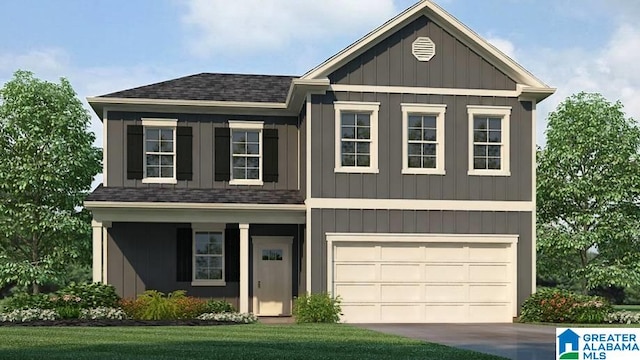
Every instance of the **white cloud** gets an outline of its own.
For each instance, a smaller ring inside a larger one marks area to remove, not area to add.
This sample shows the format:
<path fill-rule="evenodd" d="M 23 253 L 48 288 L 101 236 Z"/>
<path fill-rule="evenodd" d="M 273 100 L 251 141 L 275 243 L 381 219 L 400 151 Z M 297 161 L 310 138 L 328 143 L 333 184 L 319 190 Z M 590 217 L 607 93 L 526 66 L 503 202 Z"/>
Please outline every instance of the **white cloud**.
<path fill-rule="evenodd" d="M 295 48 L 298 43 L 302 47 L 327 42 L 332 39 L 339 38 L 347 34 L 361 34 L 381 24 L 396 14 L 393 0 L 376 0 L 375 5 L 369 0 L 330 0 L 320 1 L 274 0 L 215 1 L 203 0 L 190 0 L 181 4 L 186 4 L 186 13 L 182 18 L 183 23 L 191 30 L 189 41 L 190 50 L 196 55 L 206 57 L 220 53 L 228 54 L 230 52 L 249 54 L 259 57 L 262 50 L 273 52 L 286 47 Z"/>
<path fill-rule="evenodd" d="M 510 41 L 506 39 L 504 39 L 499 37 L 491 36 L 487 38 L 486 39 L 486 40 L 505 54 L 513 59 L 515 59 L 515 45 Z"/>

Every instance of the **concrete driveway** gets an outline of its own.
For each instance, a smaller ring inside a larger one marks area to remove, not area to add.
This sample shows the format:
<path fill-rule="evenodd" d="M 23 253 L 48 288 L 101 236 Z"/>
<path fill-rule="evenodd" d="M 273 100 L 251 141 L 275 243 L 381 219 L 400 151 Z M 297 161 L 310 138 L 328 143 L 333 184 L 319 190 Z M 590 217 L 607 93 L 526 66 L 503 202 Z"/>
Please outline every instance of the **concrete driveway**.
<path fill-rule="evenodd" d="M 459 348 L 497 355 L 511 359 L 526 360 L 555 359 L 555 327 L 520 324 L 360 324 L 356 326 L 376 331 Z"/>

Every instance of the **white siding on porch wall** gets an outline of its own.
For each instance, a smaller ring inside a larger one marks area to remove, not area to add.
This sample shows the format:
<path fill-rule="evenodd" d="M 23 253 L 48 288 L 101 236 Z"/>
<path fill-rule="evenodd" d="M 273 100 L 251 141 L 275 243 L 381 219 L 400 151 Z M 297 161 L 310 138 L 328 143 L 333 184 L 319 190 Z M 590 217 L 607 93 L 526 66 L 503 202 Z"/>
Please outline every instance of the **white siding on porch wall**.
<path fill-rule="evenodd" d="M 350 323 L 473 323 L 512 322 L 512 318 L 517 315 L 516 302 L 516 267 L 517 235 L 382 234 L 327 234 L 328 248 L 328 290 L 342 299 L 342 321 Z"/>

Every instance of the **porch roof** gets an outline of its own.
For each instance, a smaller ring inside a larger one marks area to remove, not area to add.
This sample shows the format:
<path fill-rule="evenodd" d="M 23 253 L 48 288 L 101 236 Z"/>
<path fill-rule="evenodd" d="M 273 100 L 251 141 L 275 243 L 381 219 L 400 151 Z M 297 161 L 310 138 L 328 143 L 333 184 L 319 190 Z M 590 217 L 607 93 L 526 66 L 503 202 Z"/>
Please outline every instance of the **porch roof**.
<path fill-rule="evenodd" d="M 204 189 L 182 188 L 156 187 L 135 188 L 113 187 L 105 187 L 100 185 L 86 198 L 86 202 L 112 202 L 135 203 L 181 203 L 204 204 L 242 204 L 289 205 L 303 205 L 305 201 L 298 190 L 274 190 L 252 189 Z"/>

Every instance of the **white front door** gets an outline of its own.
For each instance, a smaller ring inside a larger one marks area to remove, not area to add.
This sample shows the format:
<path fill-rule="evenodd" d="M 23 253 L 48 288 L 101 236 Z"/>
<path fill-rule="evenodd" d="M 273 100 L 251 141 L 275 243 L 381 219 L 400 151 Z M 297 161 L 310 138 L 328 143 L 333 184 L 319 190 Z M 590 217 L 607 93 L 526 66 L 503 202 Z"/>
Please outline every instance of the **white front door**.
<path fill-rule="evenodd" d="M 253 243 L 253 311 L 256 315 L 265 316 L 272 316 L 291 315 L 292 287 L 292 237 L 252 237 Z"/>

